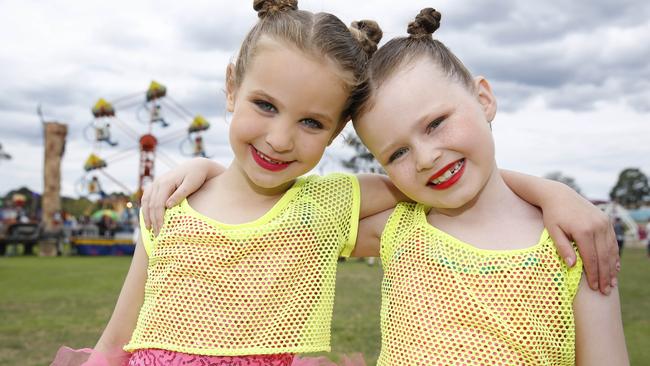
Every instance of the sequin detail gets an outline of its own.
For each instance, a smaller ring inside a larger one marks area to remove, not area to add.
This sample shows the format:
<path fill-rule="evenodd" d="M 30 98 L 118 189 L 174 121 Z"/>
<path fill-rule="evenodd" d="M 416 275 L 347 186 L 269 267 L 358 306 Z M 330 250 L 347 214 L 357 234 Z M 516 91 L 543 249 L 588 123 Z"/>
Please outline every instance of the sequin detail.
<path fill-rule="evenodd" d="M 155 349 L 143 349 L 134 352 L 129 361 L 128 366 L 290 366 L 295 356 L 292 354 L 254 355 L 244 356 L 215 356 L 195 355 L 165 350 Z"/>

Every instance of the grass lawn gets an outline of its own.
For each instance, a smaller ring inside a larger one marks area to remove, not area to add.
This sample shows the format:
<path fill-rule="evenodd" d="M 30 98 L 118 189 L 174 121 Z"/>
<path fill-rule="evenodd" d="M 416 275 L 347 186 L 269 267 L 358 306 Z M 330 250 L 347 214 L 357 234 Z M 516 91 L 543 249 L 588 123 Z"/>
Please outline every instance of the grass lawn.
<path fill-rule="evenodd" d="M 60 345 L 65 344 L 76 348 L 93 347 L 110 315 L 130 262 L 129 257 L 67 257 L 57 258 L 12 257 L 0 259 L 0 365 L 48 365 Z M 333 328 L 332 350 L 336 353 L 362 352 L 372 363 L 377 358 L 380 337 L 379 330 L 379 294 L 381 275 L 380 266 L 371 267 L 362 262 L 353 261 L 340 264 Z M 626 249 L 619 282 L 622 301 L 622 308 L 627 344 L 633 366 L 650 364 L 650 261 L 642 249 Z"/>

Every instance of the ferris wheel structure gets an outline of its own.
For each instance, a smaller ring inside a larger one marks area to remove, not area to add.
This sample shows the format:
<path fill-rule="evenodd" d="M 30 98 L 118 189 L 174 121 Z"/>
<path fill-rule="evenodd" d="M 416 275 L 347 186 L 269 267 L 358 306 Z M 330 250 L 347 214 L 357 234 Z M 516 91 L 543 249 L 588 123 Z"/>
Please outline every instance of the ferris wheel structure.
<path fill-rule="evenodd" d="M 206 156 L 202 135 L 211 125 L 202 115 L 194 114 L 167 94 L 167 87 L 153 80 L 146 91 L 124 96 L 111 101 L 100 98 L 91 109 L 93 118 L 83 129 L 84 138 L 92 145 L 92 152 L 85 161 L 83 174 L 75 184 L 78 195 L 102 199 L 106 194 L 102 187 L 102 182 L 108 180 L 128 194 L 139 198 L 145 186 L 153 180 L 155 167 L 158 161 L 172 168 L 177 164 L 160 146 L 175 143 L 183 156 Z M 138 157 L 137 187 L 133 189 L 109 173 L 109 168 L 119 161 L 133 158 Z M 125 138 L 118 140 L 112 130 L 117 127 Z M 132 119 L 126 121 L 121 119 L 122 115 L 131 110 Z"/>

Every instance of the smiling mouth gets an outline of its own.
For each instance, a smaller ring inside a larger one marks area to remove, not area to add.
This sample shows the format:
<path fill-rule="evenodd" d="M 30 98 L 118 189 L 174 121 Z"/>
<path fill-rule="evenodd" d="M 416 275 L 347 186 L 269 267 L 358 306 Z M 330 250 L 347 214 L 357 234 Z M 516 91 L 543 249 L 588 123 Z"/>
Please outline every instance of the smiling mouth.
<path fill-rule="evenodd" d="M 251 152 L 254 159 L 256 163 L 266 170 L 275 171 L 279 171 L 284 169 L 288 167 L 293 161 L 285 161 L 274 159 L 259 151 L 254 146 L 250 145 L 251 147 Z"/>
<path fill-rule="evenodd" d="M 463 158 L 446 166 L 442 169 L 430 177 L 426 185 L 431 188 L 440 190 L 441 189 L 445 189 L 450 187 L 458 181 L 462 175 L 464 171 L 465 165 L 465 159 Z"/>

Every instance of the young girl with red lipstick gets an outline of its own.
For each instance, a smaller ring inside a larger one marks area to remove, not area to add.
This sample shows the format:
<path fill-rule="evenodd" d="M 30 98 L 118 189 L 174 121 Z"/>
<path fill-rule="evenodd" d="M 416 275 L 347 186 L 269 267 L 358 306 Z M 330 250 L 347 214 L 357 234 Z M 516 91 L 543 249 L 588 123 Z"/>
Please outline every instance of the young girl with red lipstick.
<path fill-rule="evenodd" d="M 233 114 L 230 130 L 230 143 L 236 158 L 219 176 L 206 182 L 196 193 L 165 212 L 164 224 L 156 236 L 145 227 L 116 308 L 87 365 L 111 364 L 148 365 L 186 364 L 290 365 L 296 353 L 328 351 L 337 257 L 350 255 L 354 250 L 359 220 L 388 209 L 404 198 L 384 177 L 339 175 L 302 177 L 319 162 L 325 148 L 340 131 L 354 109 L 368 53 L 381 33 L 370 21 L 357 22 L 351 33 L 365 37 L 360 44 L 337 18 L 328 14 L 314 14 L 296 10 L 295 1 L 254 1 L 261 19 L 245 39 L 236 63 L 227 68 L 227 107 Z M 567 199 L 572 209 L 591 217 L 586 221 L 592 235 L 598 234 L 596 250 L 592 241 L 584 241 L 585 251 L 600 252 L 613 242 L 598 212 L 562 189 L 553 190 L 560 195 L 550 206 L 565 223 Z M 547 184 L 512 174 L 514 184 L 527 185 L 521 192 L 534 199 L 548 191 Z M 600 267 L 608 284 L 610 265 Z M 75 353 L 61 352 L 61 359 Z"/>
<path fill-rule="evenodd" d="M 369 54 L 375 50 L 382 31 L 371 21 L 355 22 L 351 30 L 332 14 L 299 11 L 295 0 L 256 0 L 253 5 L 260 19 L 243 41 L 236 64 L 227 67 L 227 108 L 233 115 L 230 127 L 230 143 L 236 158 L 225 171 L 179 205 L 167 211 L 163 229 L 156 237 L 144 229 L 112 317 L 94 349 L 74 350 L 62 347 L 53 365 L 172 365 L 227 365 L 286 366 L 292 364 L 296 353 L 328 351 L 336 267 L 338 256 L 348 256 L 354 247 L 359 219 L 390 208 L 400 197 L 384 177 L 358 178 L 337 173 L 324 177 L 301 177 L 316 166 L 326 147 L 337 135 L 348 120 L 355 98 L 351 92 L 357 87 Z M 377 198 L 360 200 L 360 188 Z"/>
<path fill-rule="evenodd" d="M 491 127 L 496 111 L 496 100 L 486 79 L 472 76 L 457 57 L 432 36 L 441 19 L 440 13 L 428 7 L 408 27 L 409 36 L 391 40 L 376 52 L 368 67 L 369 89 L 353 119 L 358 135 L 384 168 L 394 184 L 416 203 L 400 203 L 393 209 L 363 220 L 360 225 L 357 248 L 380 246 L 383 269 L 381 322 L 382 346 L 377 365 L 628 365 L 617 290 L 607 296 L 589 290 L 582 275 L 582 262 L 572 268 L 565 265 L 544 225 L 540 210 L 519 197 L 506 185 L 497 169 Z"/>

